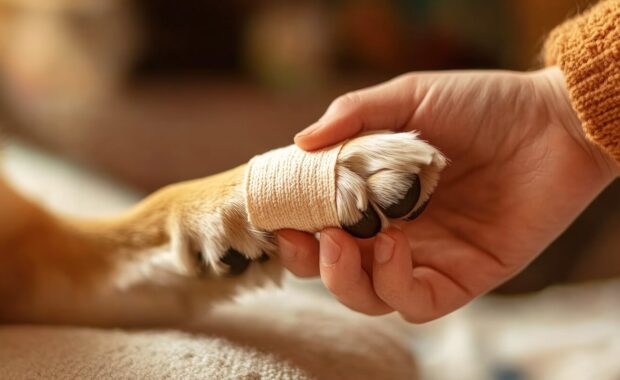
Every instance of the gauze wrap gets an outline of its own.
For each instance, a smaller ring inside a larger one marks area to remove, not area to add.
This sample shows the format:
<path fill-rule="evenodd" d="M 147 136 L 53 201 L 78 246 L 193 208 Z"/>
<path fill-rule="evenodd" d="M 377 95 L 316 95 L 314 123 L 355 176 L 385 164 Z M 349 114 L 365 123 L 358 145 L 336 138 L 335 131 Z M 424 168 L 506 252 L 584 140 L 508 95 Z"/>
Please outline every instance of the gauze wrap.
<path fill-rule="evenodd" d="M 336 163 L 342 144 L 321 151 L 309 152 L 304 151 L 293 145 L 259 155 L 250 160 L 245 175 L 244 184 L 248 217 L 251 223 L 262 230 L 271 231 L 287 228 L 310 232 L 316 232 L 327 226 L 340 227 L 336 203 Z"/>

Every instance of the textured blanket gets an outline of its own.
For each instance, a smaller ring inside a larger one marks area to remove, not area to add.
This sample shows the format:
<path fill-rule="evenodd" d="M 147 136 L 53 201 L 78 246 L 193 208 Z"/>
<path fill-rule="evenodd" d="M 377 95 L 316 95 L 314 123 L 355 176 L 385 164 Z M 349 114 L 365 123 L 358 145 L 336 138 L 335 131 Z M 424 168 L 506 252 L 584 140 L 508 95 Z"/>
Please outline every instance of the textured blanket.
<path fill-rule="evenodd" d="M 33 326 L 0 326 L 0 379 L 6 379 L 350 379 L 415 379 L 415 368 L 411 354 L 394 331 L 389 319 L 372 319 L 344 311 L 339 305 L 304 294 L 282 293 L 247 296 L 236 304 L 222 305 L 197 325 L 163 329 L 134 331 L 65 327 Z"/>

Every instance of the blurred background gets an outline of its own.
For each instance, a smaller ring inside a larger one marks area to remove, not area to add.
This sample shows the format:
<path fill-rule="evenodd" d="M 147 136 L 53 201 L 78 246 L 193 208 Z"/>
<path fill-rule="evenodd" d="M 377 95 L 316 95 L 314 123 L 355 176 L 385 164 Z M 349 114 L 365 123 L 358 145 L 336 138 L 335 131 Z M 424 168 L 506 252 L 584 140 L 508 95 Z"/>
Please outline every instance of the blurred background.
<path fill-rule="evenodd" d="M 237 0 L 221 1 L 185 0 L 181 2 L 155 0 L 0 0 L 0 127 L 21 141 L 69 159 L 77 165 L 111 178 L 143 194 L 172 182 L 213 174 L 242 163 L 254 155 L 274 147 L 290 144 L 293 134 L 317 119 L 333 98 L 348 91 L 381 82 L 406 71 L 474 68 L 529 70 L 541 67 L 540 53 L 546 34 L 556 25 L 586 8 L 593 1 L 581 0 L 467 0 L 351 0 L 315 1 Z M 613 278 L 620 274 L 620 185 L 616 182 L 592 205 L 574 225 L 523 273 L 497 290 L 503 294 L 526 294 L 556 284 L 581 284 L 588 281 Z"/>

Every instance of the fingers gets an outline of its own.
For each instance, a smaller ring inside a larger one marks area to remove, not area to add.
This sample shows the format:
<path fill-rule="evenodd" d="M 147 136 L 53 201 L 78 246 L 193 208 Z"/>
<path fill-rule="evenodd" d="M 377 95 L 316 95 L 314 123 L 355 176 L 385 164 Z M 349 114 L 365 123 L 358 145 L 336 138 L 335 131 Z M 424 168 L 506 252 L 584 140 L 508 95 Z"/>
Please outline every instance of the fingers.
<path fill-rule="evenodd" d="M 282 264 L 290 271 L 300 277 L 311 277 L 320 274 L 325 285 L 342 303 L 354 310 L 373 315 L 385 314 L 394 310 L 385 305 L 375 294 L 369 277 L 363 266 L 366 264 L 367 270 L 371 270 L 371 265 L 364 263 L 356 240 L 343 231 L 335 228 L 331 228 L 321 233 L 321 239 L 320 248 L 318 241 L 310 234 L 292 230 L 282 230 L 278 232 L 277 236 Z M 319 266 L 319 247 L 321 261 Z"/>
<path fill-rule="evenodd" d="M 313 277 L 319 275 L 319 243 L 313 235 L 306 233 L 293 230 L 282 230 L 277 233 L 277 238 L 280 251 L 280 257 L 282 265 L 298 277 Z"/>
<path fill-rule="evenodd" d="M 322 281 L 334 296 L 342 303 L 354 310 L 371 315 L 380 315 L 393 311 L 375 294 L 369 275 L 363 270 L 360 251 L 356 241 L 344 231 L 334 228 L 329 228 L 321 233 L 320 246 L 320 269 Z"/>
<path fill-rule="evenodd" d="M 418 323 L 426 322 L 437 318 L 455 309 L 469 301 L 472 297 L 449 278 L 437 271 L 427 267 L 413 267 L 411 250 L 407 239 L 403 232 L 392 228 L 379 234 L 376 239 L 375 248 L 375 260 L 373 266 L 373 282 L 376 293 L 386 304 L 400 312 L 405 319 L 411 322 Z"/>
<path fill-rule="evenodd" d="M 430 267 L 422 266 L 413 267 L 412 254 L 406 236 L 399 229 L 391 228 L 377 235 L 374 244 L 374 260 L 371 266 L 362 262 L 364 258 L 360 250 L 360 244 L 369 240 L 358 241 L 342 230 L 335 228 L 329 228 L 321 233 L 320 243 L 311 234 L 290 230 L 278 231 L 278 242 L 280 247 L 282 264 L 298 277 L 310 277 L 320 274 L 323 282 L 329 291 L 342 303 L 352 309 L 370 315 L 380 315 L 396 310 L 408 321 L 414 323 L 423 323 L 440 317 L 456 309 L 471 300 L 472 296 L 447 275 Z M 372 278 L 368 275 L 367 270 L 372 270 Z"/>
<path fill-rule="evenodd" d="M 371 130 L 400 130 L 405 126 L 414 111 L 411 95 L 410 81 L 400 78 L 374 87 L 349 93 L 338 98 L 329 106 L 326 112 L 319 121 L 304 130 L 295 136 L 295 143 L 301 148 L 307 150 L 319 149 L 340 142 L 361 132 Z"/>

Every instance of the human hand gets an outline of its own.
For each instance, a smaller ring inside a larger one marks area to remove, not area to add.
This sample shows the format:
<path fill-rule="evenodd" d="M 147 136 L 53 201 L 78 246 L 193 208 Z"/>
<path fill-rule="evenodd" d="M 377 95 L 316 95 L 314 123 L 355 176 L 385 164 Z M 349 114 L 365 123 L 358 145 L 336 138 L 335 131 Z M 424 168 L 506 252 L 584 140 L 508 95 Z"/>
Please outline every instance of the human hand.
<path fill-rule="evenodd" d="M 444 172 L 427 211 L 416 221 L 397 225 L 366 241 L 355 239 L 340 229 L 330 228 L 321 233 L 320 242 L 312 236 L 298 231 L 284 230 L 278 234 L 283 264 L 299 277 L 320 275 L 327 288 L 344 304 L 355 310 L 369 314 L 382 314 L 397 310 L 410 322 L 423 322 L 445 315 L 495 287 L 520 271 L 563 231 L 577 216 L 620 172 L 614 161 L 586 139 L 577 116 L 571 107 L 561 70 L 553 68 L 531 73 L 484 71 L 407 74 L 375 87 L 350 93 L 335 100 L 320 120 L 296 136 L 295 141 L 302 149 L 311 150 L 327 146 L 367 130 L 420 130 L 422 138 L 439 148 L 452 162 Z"/>

